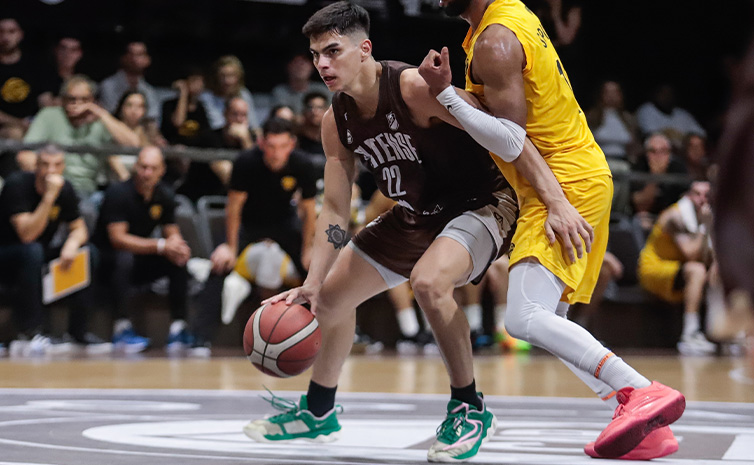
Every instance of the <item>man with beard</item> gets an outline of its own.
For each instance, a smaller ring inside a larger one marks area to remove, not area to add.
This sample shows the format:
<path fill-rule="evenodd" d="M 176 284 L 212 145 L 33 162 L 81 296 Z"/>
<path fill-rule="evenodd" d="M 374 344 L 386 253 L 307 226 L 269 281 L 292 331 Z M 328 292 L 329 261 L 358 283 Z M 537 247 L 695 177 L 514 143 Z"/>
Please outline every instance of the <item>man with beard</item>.
<path fill-rule="evenodd" d="M 463 45 L 466 52 L 466 90 L 475 95 L 491 114 L 472 107 L 452 86 L 447 46 L 440 53 L 431 50 L 419 69 L 431 92 L 475 140 L 490 151 L 495 162 L 516 191 L 521 206 L 516 232 L 512 240 L 508 301 L 505 325 L 510 335 L 546 349 L 560 358 L 588 385 L 610 403 L 620 402 L 613 420 L 595 442 L 587 445 L 584 450 L 593 457 L 620 457 L 632 452 L 631 458 L 655 458 L 677 451 L 677 443 L 667 426 L 680 417 L 685 407 L 685 399 L 681 393 L 656 382 L 651 382 L 598 342 L 588 331 L 565 318 L 570 304 L 578 302 L 588 303 L 598 278 L 606 248 L 613 188 L 611 176 L 604 154 L 596 143 L 573 93 L 568 77 L 550 40 L 536 15 L 519 0 L 440 0 L 447 13 L 465 19 L 471 26 Z M 567 199 L 594 229 L 594 242 L 585 257 L 574 257 L 546 231 L 545 223 L 550 207 L 516 164 L 522 140 L 528 135 L 554 174 Z"/>

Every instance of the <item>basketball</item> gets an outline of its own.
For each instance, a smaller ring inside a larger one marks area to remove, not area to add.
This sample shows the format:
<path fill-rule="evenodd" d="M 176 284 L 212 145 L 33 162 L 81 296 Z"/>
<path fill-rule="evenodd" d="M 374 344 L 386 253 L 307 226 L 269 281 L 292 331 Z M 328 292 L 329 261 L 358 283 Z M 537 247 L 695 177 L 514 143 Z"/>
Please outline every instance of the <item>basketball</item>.
<path fill-rule="evenodd" d="M 300 305 L 287 305 L 283 300 L 274 304 L 263 305 L 253 313 L 246 324 L 243 340 L 244 351 L 252 364 L 265 374 L 282 378 L 294 376 L 303 372 L 312 365 L 321 345 L 321 332 L 313 315 L 308 309 Z"/>

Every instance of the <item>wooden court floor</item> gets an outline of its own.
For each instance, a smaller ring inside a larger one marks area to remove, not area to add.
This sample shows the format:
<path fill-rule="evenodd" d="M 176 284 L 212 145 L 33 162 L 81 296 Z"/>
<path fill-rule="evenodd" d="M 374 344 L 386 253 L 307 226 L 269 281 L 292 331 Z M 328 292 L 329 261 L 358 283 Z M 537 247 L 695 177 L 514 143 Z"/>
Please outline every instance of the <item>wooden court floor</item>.
<path fill-rule="evenodd" d="M 7 357 L 0 359 L 0 388 L 69 388 L 259 390 L 265 386 L 272 390 L 307 390 L 308 372 L 293 378 L 279 379 L 262 374 L 234 349 L 223 349 L 210 359 L 169 358 L 157 349 L 139 358 L 61 358 L 19 359 Z M 620 354 L 625 360 L 648 378 L 659 381 L 683 391 L 689 401 L 754 402 L 754 363 L 746 357 L 681 357 L 675 354 L 659 355 Z M 510 396 L 591 397 L 593 393 L 557 359 L 547 354 L 542 353 L 531 355 L 482 355 L 475 358 L 476 385 L 487 395 Z M 346 363 L 339 386 L 339 392 L 373 392 L 443 394 L 449 391 L 447 376 L 441 359 L 436 355 L 411 356 L 389 354 L 385 355 L 352 355 Z"/>

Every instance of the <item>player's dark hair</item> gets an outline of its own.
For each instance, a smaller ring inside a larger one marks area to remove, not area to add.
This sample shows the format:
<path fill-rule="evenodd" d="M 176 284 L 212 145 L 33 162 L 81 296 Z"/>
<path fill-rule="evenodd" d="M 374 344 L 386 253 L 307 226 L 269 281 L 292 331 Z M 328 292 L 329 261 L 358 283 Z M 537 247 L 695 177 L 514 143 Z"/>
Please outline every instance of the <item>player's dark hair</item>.
<path fill-rule="evenodd" d="M 287 134 L 295 135 L 293 122 L 280 118 L 274 117 L 267 120 L 264 124 L 262 130 L 265 137 L 271 134 Z"/>
<path fill-rule="evenodd" d="M 311 16 L 302 29 L 302 33 L 308 38 L 330 32 L 333 32 L 340 35 L 347 35 L 356 32 L 363 32 L 369 37 L 370 25 L 370 20 L 369 13 L 362 7 L 347 1 L 339 1 L 321 9 Z"/>

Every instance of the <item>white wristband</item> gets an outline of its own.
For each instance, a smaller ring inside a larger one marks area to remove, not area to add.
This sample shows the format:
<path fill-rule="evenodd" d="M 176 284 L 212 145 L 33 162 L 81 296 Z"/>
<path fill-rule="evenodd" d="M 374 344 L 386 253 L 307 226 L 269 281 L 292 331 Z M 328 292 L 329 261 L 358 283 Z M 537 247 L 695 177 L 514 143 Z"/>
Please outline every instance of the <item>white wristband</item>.
<path fill-rule="evenodd" d="M 473 107 L 456 93 L 455 88 L 451 85 L 436 96 L 437 100 L 442 103 L 463 127 L 470 136 L 482 146 L 506 162 L 513 162 L 522 152 L 526 135 L 526 130 L 516 123 L 510 120 L 493 116 Z"/>
<path fill-rule="evenodd" d="M 167 240 L 163 238 L 159 238 L 157 242 L 157 253 L 161 255 L 164 252 L 166 241 Z"/>

